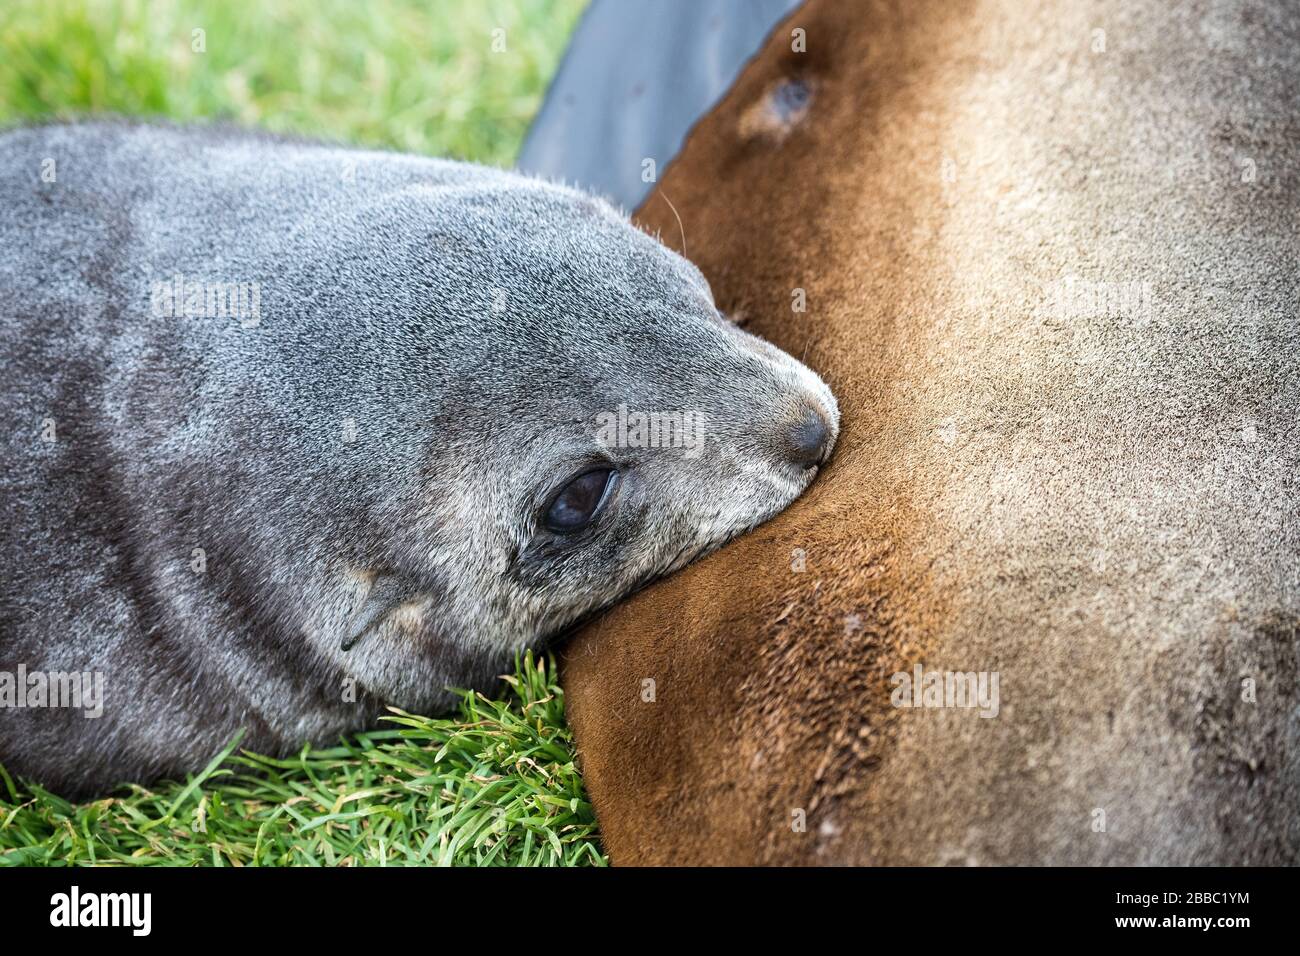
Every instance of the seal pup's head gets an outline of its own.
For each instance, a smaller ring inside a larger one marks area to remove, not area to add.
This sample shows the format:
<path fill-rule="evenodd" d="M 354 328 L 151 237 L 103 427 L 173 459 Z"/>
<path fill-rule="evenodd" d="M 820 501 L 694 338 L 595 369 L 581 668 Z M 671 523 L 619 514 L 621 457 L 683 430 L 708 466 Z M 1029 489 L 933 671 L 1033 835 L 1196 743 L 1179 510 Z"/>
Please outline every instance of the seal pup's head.
<path fill-rule="evenodd" d="M 374 276 L 376 298 L 417 306 L 415 320 L 376 315 L 385 371 L 388 409 L 400 403 L 405 411 L 389 432 L 417 435 L 418 457 L 384 455 L 370 462 L 366 518 L 349 527 L 370 549 L 349 559 L 355 584 L 343 629 L 348 668 L 381 669 L 391 699 L 414 678 L 382 653 L 386 644 L 437 641 L 494 661 L 547 637 L 779 513 L 805 490 L 832 449 L 838 430 L 838 407 L 828 387 L 808 367 L 721 316 L 702 273 L 602 201 L 575 190 L 507 174 L 494 174 L 484 182 L 407 189 L 358 215 L 383 226 L 385 268 Z"/>

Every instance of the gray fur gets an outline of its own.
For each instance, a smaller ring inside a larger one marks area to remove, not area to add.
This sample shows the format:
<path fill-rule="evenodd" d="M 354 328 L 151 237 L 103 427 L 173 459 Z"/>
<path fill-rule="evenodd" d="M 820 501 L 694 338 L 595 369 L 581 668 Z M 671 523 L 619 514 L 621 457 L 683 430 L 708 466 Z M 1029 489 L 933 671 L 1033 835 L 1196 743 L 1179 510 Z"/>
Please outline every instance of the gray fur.
<path fill-rule="evenodd" d="M 374 723 L 386 704 L 428 713 L 447 706 L 450 686 L 487 687 L 515 654 L 778 512 L 813 478 L 782 458 L 780 434 L 811 405 L 837 421 L 830 391 L 800 363 L 722 320 L 698 271 L 600 200 L 561 186 L 461 163 L 280 141 L 239 131 L 96 123 L 15 130 L 0 137 L 0 342 L 4 444 L 0 671 L 102 671 L 106 709 L 98 720 L 66 708 L 0 710 L 0 764 L 70 794 L 196 769 L 243 726 L 248 747 L 279 753 Z M 708 453 L 693 458 L 667 449 L 602 448 L 592 435 L 595 417 L 620 405 L 649 410 L 695 409 L 707 423 Z M 606 454 L 625 470 L 615 505 L 594 531 L 562 539 L 537 527 L 537 509 L 568 475 Z M 255 326 L 233 317 L 158 317 L 153 283 L 174 278 L 257 284 L 261 313 Z"/>

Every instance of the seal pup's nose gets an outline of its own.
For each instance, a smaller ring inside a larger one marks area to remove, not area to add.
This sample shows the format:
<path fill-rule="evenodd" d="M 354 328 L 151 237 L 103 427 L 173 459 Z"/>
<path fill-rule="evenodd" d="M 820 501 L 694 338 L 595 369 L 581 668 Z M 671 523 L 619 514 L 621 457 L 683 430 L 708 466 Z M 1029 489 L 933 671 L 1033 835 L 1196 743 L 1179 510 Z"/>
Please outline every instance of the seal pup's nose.
<path fill-rule="evenodd" d="M 818 409 L 810 408 L 789 429 L 786 437 L 785 450 L 788 460 L 797 466 L 806 469 L 819 465 L 824 461 L 830 449 L 832 432 L 831 427 L 824 414 Z"/>

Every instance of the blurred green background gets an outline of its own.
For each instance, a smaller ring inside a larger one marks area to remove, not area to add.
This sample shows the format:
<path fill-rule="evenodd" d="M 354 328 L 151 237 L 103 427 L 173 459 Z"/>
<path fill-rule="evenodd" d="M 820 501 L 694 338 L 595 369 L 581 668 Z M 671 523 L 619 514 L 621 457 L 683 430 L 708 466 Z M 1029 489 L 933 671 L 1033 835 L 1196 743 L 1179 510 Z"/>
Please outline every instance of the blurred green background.
<path fill-rule="evenodd" d="M 272 130 L 502 165 L 511 164 L 586 0 L 279 0 L 216 2 L 189 0 L 4 0 L 0 15 L 0 124 L 105 112 L 191 120 L 222 119 Z M 200 29 L 203 52 L 194 51 Z"/>

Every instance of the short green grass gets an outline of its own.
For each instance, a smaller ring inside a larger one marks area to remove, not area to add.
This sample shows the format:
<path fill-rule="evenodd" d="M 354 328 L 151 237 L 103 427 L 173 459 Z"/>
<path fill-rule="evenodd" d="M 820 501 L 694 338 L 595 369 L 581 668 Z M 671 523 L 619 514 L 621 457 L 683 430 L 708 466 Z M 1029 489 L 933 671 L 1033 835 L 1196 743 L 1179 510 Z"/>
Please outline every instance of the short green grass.
<path fill-rule="evenodd" d="M 0 124 L 103 111 L 186 120 L 226 120 L 275 130 L 502 165 L 511 163 L 586 0 L 225 0 L 4 0 L 0 21 Z"/>
<path fill-rule="evenodd" d="M 594 818 L 575 765 L 572 738 L 564 722 L 562 694 L 553 679 L 554 664 L 528 655 L 518 663 L 505 697 L 495 700 L 465 692 L 455 718 L 433 719 L 394 712 L 390 728 L 360 735 L 334 748 L 309 750 L 285 760 L 236 751 L 237 739 L 192 779 L 151 788 L 132 786 L 115 795 L 76 806 L 34 785 L 21 786 L 0 768 L 0 865 L 172 865 L 259 866 L 308 865 L 604 865 Z"/>
<path fill-rule="evenodd" d="M 585 0 L 265 0 L 255 3 L 119 0 L 5 0 L 0 31 L 0 126 L 105 112 L 191 121 L 222 120 L 279 131 L 502 165 L 511 163 Z M 602 865 L 606 862 L 577 769 L 552 661 L 520 660 L 500 701 L 466 693 L 455 716 L 435 719 L 396 713 L 382 729 L 281 761 L 229 748 L 203 772 L 181 782 L 129 788 L 78 806 L 0 771 L 0 865 L 274 865 L 529 864 Z"/>

